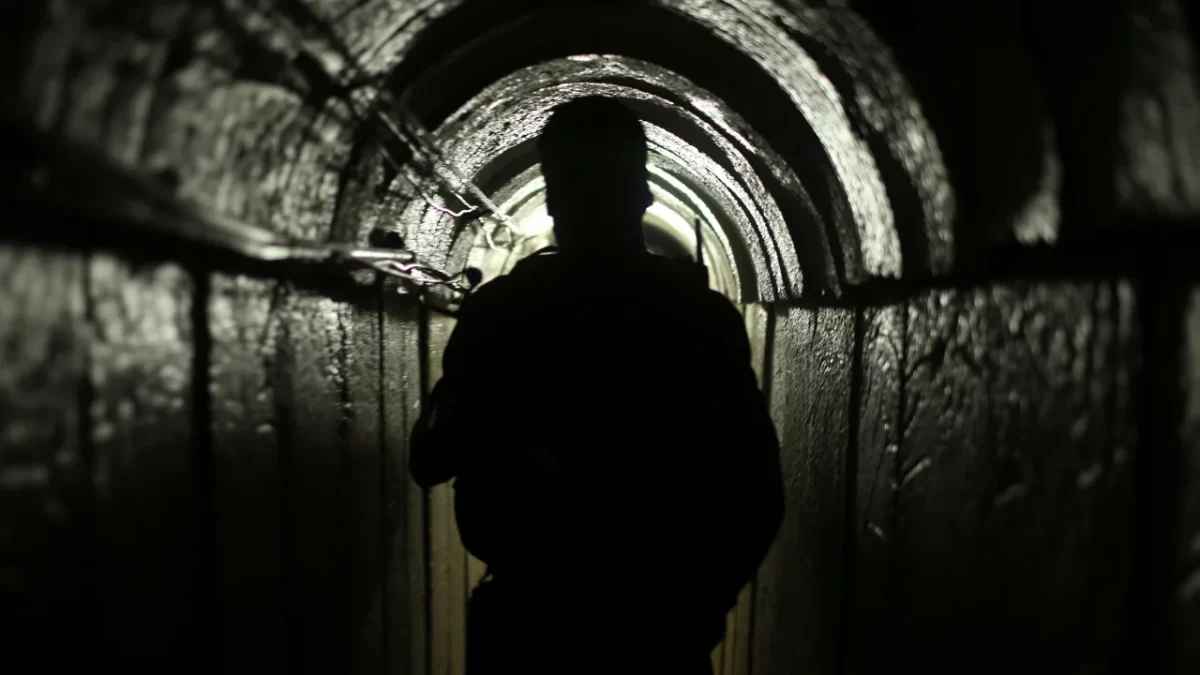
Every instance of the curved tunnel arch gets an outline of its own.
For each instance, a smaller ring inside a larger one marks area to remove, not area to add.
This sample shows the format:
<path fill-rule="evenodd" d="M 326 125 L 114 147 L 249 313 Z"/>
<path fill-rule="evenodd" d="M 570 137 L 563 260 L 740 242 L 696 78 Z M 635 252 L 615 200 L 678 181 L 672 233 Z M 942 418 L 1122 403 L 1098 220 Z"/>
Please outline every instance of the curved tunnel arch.
<path fill-rule="evenodd" d="M 684 114 L 672 125 L 669 116 L 662 124 L 646 121 L 651 150 L 650 163 L 705 196 L 720 211 L 719 222 L 708 224 L 722 230 L 721 240 L 734 242 L 724 252 L 753 273 L 742 298 L 747 301 L 771 301 L 798 296 L 800 276 L 790 238 L 776 205 L 751 172 L 739 173 L 737 168 L 747 169 L 744 159 L 710 129 L 698 128 L 711 135 L 700 137 L 720 152 L 722 144 L 734 162 L 721 162 L 663 126 L 679 129 L 679 121 L 688 122 Z M 483 91 L 434 134 L 446 148 L 447 156 L 470 175 L 497 174 L 512 170 L 510 162 L 526 162 L 513 168 L 522 172 L 534 159 L 529 152 L 512 153 L 515 147 L 533 142 L 552 106 L 578 96 L 593 94 L 609 95 L 625 100 L 651 120 L 661 116 L 651 106 L 670 109 L 667 101 L 619 85 L 591 82 L 550 85 L 529 91 L 522 87 L 496 96 L 497 88 Z M 453 242 L 445 230 L 454 224 L 445 214 L 416 202 L 403 212 L 401 220 L 410 224 L 410 238 L 418 248 L 429 242 Z M 425 256 L 446 255 L 445 263 L 454 266 L 462 263 L 445 251 L 425 251 Z M 525 73 L 516 73 L 512 80 L 523 81 Z"/>
<path fill-rule="evenodd" d="M 652 163 L 648 166 L 650 187 L 654 201 L 643 220 L 647 249 L 656 254 L 679 258 L 697 259 L 696 222 L 701 222 L 700 242 L 708 269 L 711 286 L 737 303 L 747 302 L 745 289 L 755 288 L 753 273 L 748 257 L 740 246 L 733 246 L 712 205 L 695 191 Z M 466 264 L 482 271 L 484 282 L 500 273 L 507 273 L 519 259 L 553 243 L 552 221 L 545 208 L 545 183 L 536 164 L 523 170 L 492 195 L 500 211 L 508 216 L 517 232 L 502 233 L 508 227 L 498 225 L 489 231 L 468 225 L 459 230 L 458 239 L 473 241 Z M 495 245 L 496 235 L 505 240 L 502 246 Z"/>
<path fill-rule="evenodd" d="M 471 105 L 486 105 L 474 96 L 507 79 L 534 88 L 514 74 L 541 66 L 538 76 L 553 82 L 613 78 L 650 93 L 679 92 L 678 79 L 691 78 L 695 83 L 684 97 L 666 97 L 680 110 L 711 120 L 714 105 L 728 115 L 733 100 L 742 119 L 720 129 L 741 145 L 755 171 L 771 189 L 797 243 L 782 250 L 799 250 L 803 262 L 782 261 L 787 280 L 757 294 L 762 298 L 796 297 L 801 293 L 797 265 L 805 270 L 804 293 L 812 296 L 839 295 L 845 287 L 879 277 L 946 272 L 950 266 L 953 202 L 935 139 L 895 68 L 885 59 L 863 66 L 836 49 L 825 49 L 819 65 L 794 38 L 796 18 L 764 2 L 721 3 L 675 0 L 642 4 L 590 2 L 561 7 L 555 3 L 472 3 L 460 0 L 425 4 L 390 40 L 370 50 L 372 67 L 387 74 L 390 85 L 425 123 L 439 127 Z M 569 58 L 582 53 L 616 54 L 628 59 L 605 75 L 587 73 Z M 831 82 L 845 80 L 845 73 L 874 69 L 885 73 L 878 88 L 854 79 L 850 91 L 839 91 Z M 888 192 L 900 195 L 906 233 L 898 233 Z M 877 42 L 861 21 L 853 28 L 853 41 Z M 882 178 L 874 154 L 893 153 L 884 163 L 889 169 Z M 824 11 L 816 13 L 812 22 L 837 29 Z M 887 107 L 892 98 L 904 98 L 905 106 Z M 832 79 L 822 71 L 831 67 L 843 71 Z M 903 257 L 900 242 L 915 249 Z"/>

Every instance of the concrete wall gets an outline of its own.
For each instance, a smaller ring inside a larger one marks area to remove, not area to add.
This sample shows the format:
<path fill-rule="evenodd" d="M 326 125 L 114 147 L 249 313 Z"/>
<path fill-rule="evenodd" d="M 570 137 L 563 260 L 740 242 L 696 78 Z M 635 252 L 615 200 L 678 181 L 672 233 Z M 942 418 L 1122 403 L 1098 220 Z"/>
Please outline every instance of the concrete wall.
<path fill-rule="evenodd" d="M 792 308 L 778 312 L 772 397 L 784 447 L 790 499 L 789 517 L 758 582 L 754 672 L 857 672 L 937 670 L 970 663 L 973 670 L 1000 672 L 1025 667 L 1096 672 L 1118 671 L 1126 647 L 1134 528 L 1132 501 L 1137 422 L 1131 403 L 1140 353 L 1135 294 L 1126 282 L 1012 282 L 917 292 L 893 302 L 827 309 Z"/>

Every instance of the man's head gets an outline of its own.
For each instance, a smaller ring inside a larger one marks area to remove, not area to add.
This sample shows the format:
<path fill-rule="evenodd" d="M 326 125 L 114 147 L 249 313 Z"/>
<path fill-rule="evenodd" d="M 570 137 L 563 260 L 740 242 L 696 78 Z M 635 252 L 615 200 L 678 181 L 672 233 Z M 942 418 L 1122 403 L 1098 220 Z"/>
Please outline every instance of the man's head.
<path fill-rule="evenodd" d="M 559 247 L 565 250 L 643 250 L 642 217 L 653 200 L 648 187 L 646 138 L 639 119 L 630 109 L 612 99 L 597 96 L 574 99 L 555 108 L 537 143 L 547 191 L 547 209 L 555 221 L 555 232 Z"/>

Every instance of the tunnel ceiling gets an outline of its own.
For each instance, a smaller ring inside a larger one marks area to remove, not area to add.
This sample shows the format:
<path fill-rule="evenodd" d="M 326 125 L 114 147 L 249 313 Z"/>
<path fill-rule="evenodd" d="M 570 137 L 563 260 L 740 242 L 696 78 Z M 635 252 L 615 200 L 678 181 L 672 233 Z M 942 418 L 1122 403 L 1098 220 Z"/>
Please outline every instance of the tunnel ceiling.
<path fill-rule="evenodd" d="M 451 160 L 485 186 L 506 175 L 523 171 L 536 161 L 530 146 L 553 106 L 580 95 L 601 94 L 618 98 L 637 109 L 647 124 L 653 163 L 685 183 L 695 192 L 705 194 L 718 208 L 738 250 L 726 252 L 751 267 L 758 291 L 745 299 L 766 302 L 800 294 L 802 277 L 796 250 L 829 252 L 820 219 L 795 177 L 781 161 L 770 162 L 769 150 L 745 138 L 722 116 L 722 107 L 690 83 L 643 62 L 616 57 L 575 57 L 519 71 L 482 91 L 447 120 L 436 133 Z M 763 184 L 745 154 L 760 152 L 769 156 L 761 168 L 774 168 L 776 190 L 793 210 L 791 222 L 808 246 L 794 244 L 773 194 Z M 402 221 L 416 224 L 416 232 L 444 238 L 451 219 L 419 202 L 411 202 Z M 828 254 L 811 268 L 822 282 L 836 284 Z M 689 109 L 706 109 L 715 123 L 707 122 Z M 726 134 L 742 141 L 743 148 L 737 148 Z M 658 94 L 676 91 L 670 100 Z"/>
<path fill-rule="evenodd" d="M 485 157 L 488 139 L 450 138 L 452 128 L 481 129 L 489 109 L 535 124 L 546 93 L 558 85 L 610 86 L 626 100 L 638 100 L 676 150 L 658 155 L 721 205 L 753 261 L 759 298 L 835 295 L 873 279 L 938 275 L 974 268 L 996 240 L 1054 244 L 1059 238 L 1060 198 L 1077 206 L 1069 234 L 1098 231 L 1086 215 L 1113 201 L 1130 214 L 1193 212 L 1194 153 L 1166 151 L 1174 139 L 1184 142 L 1195 112 L 1196 84 L 1180 78 L 1140 78 L 1152 64 L 1168 64 L 1156 72 L 1183 72 L 1195 58 L 1175 29 L 1166 30 L 1168 10 L 1130 12 L 1132 31 L 1118 21 L 1094 26 L 1123 41 L 1139 67 L 1121 72 L 1116 55 L 1097 62 L 1089 78 L 1068 77 L 1083 56 L 1068 40 L 1059 56 L 1043 43 L 1073 34 L 1071 12 L 1040 11 L 1032 47 L 1021 46 L 1013 22 L 1029 12 L 976 11 L 932 0 L 903 16 L 879 2 L 807 3 L 789 0 L 596 2 L 432 0 L 66 0 L 15 5 L 6 24 L 4 74 L 16 93 L 3 104 L 10 117 L 96 146 L 123 163 L 166 177 L 181 197 L 213 205 L 226 215 L 269 226 L 282 234 L 355 241 L 374 225 L 411 231 L 430 259 L 452 261 L 453 228 L 425 216 L 411 202 L 422 197 L 379 159 L 378 128 L 362 121 L 378 91 L 389 91 L 486 178 L 520 155 Z M 1101 161 L 1063 169 L 1058 149 L 1079 155 L 1086 146 L 1114 156 L 1115 172 Z M 608 54 L 601 62 L 571 61 L 579 54 Z"/>
<path fill-rule="evenodd" d="M 817 64 L 796 38 L 793 13 L 770 3 L 663 2 L 655 3 L 556 3 L 510 3 L 438 3 L 438 18 L 402 45 L 396 45 L 391 83 L 431 126 L 439 123 L 476 91 L 529 65 L 584 52 L 626 55 L 665 68 L 735 108 L 760 135 L 756 140 L 776 159 L 786 162 L 812 192 L 821 219 L 812 229 L 824 229 L 835 247 L 839 276 L 853 284 L 874 276 L 898 276 L 905 265 L 888 190 L 916 197 L 902 201 L 906 208 L 919 203 L 918 213 L 905 213 L 903 220 L 915 229 L 905 240 L 912 246 L 910 270 L 943 271 L 950 261 L 952 203 L 935 142 L 910 97 L 903 105 L 886 105 L 903 91 L 901 78 L 885 62 L 852 66 L 857 74 L 878 73 L 879 92 L 869 91 L 875 85 L 845 77 L 827 78 L 823 66 L 845 70 L 836 53 L 825 49 L 828 64 Z M 823 244 L 798 243 L 811 268 L 809 291 L 837 292 L 836 280 L 823 268 Z M 905 167 L 887 176 L 896 185 L 886 185 L 873 153 L 889 152 L 886 168 Z M 871 33 L 860 21 L 853 30 L 869 39 Z M 832 84 L 838 80 L 848 83 L 844 94 Z M 654 78 L 635 75 L 633 79 L 652 85 Z M 824 11 L 809 18 L 828 23 Z M 869 106 L 873 120 L 862 115 Z"/>
<path fill-rule="evenodd" d="M 50 4 L 26 18 L 42 26 L 29 49 L 18 107 L 40 125 L 101 146 L 128 164 L 175 176 L 182 197 L 215 202 L 229 215 L 267 224 L 290 235 L 353 240 L 375 225 L 407 230 L 422 256 L 449 262 L 454 230 L 411 203 L 418 195 L 377 159 L 376 130 L 362 123 L 363 101 L 385 86 L 445 142 L 464 173 L 497 171 L 496 158 L 533 134 L 557 87 L 599 88 L 635 102 L 655 121 L 659 160 L 721 205 L 754 263 L 758 299 L 832 294 L 870 279 L 947 272 L 952 264 L 954 202 L 934 135 L 881 44 L 851 10 L 748 1 L 735 3 L 682 0 L 636 3 L 297 1 L 216 0 L 207 2 Z M 610 55 L 598 61 L 570 60 L 581 53 Z M 501 111 L 511 126 L 497 134 Z"/>
<path fill-rule="evenodd" d="M 531 106 L 556 85 L 611 85 L 626 100 L 636 100 L 674 146 L 674 164 L 722 207 L 753 260 L 759 298 L 834 295 L 874 279 L 939 275 L 975 268 L 996 242 L 1055 243 L 1059 238 L 1060 198 L 1076 206 L 1069 235 L 1099 231 L 1087 214 L 1114 200 L 1131 214 L 1192 212 L 1193 153 L 1165 151 L 1172 139 L 1184 139 L 1195 110 L 1196 83 L 1177 78 L 1137 78 L 1142 69 L 1174 59 L 1161 72 L 1184 71 L 1195 58 L 1155 12 L 1138 13 L 1126 52 L 1141 65 L 1113 81 L 1115 56 L 1097 63 L 1090 80 L 1064 78 L 1080 57 L 1068 42 L 1059 58 L 1038 42 L 1070 35 L 1071 13 L 1042 11 L 1032 48 L 1021 45 L 1013 22 L 1024 13 L 967 9 L 932 0 L 903 16 L 879 2 L 807 3 L 780 0 L 597 2 L 430 0 L 140 0 L 67 0 L 14 6 L 4 49 L 6 76 L 16 93 L 3 104 L 12 117 L 97 146 L 121 162 L 167 177 L 180 195 L 283 233 L 321 239 L 358 240 L 374 225 L 411 231 L 431 259 L 449 261 L 454 228 L 425 217 L 411 202 L 422 197 L 381 162 L 378 128 L 362 121 L 377 92 L 390 91 L 428 127 L 449 140 L 453 128 L 484 128 L 476 117 L 500 111 L 536 125 L 539 113 Z M 514 172 L 529 158 L 484 156 L 490 140 L 455 136 L 454 149 L 489 181 L 508 159 Z M 1098 152 L 1114 155 L 1115 172 L 1101 161 L 1064 168 L 1059 151 L 1081 154 L 1081 133 Z M 607 54 L 601 62 L 571 61 L 580 54 Z M 1096 23 L 1114 36 L 1129 27 Z"/>

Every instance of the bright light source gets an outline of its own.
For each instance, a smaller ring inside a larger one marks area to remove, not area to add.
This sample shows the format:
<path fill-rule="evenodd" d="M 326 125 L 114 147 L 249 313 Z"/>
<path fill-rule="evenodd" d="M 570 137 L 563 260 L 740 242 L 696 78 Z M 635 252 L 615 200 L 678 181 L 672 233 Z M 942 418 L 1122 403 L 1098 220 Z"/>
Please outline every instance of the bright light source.
<path fill-rule="evenodd" d="M 644 222 L 649 239 L 655 239 L 661 243 L 672 242 L 667 248 L 675 255 L 686 255 L 694 259 L 697 247 L 695 221 L 700 220 L 704 260 L 709 270 L 710 287 L 726 295 L 736 302 L 741 294 L 733 262 L 728 253 L 728 243 L 711 208 L 697 195 L 673 177 L 656 167 L 650 166 L 651 189 L 656 201 L 648 208 Z M 506 202 L 500 205 L 501 211 L 509 216 L 516 232 L 511 242 L 506 233 L 496 232 L 497 247 L 491 248 L 481 230 L 478 234 L 468 257 L 468 265 L 482 270 L 484 282 L 507 273 L 523 258 L 545 247 L 554 245 L 553 220 L 546 211 L 544 179 L 538 174 L 514 192 Z M 496 227 L 490 222 L 484 221 L 484 227 Z"/>
<path fill-rule="evenodd" d="M 539 237 L 546 236 L 552 233 L 554 222 L 553 218 L 548 213 L 544 202 L 518 224 L 519 229 L 524 236 Z"/>

